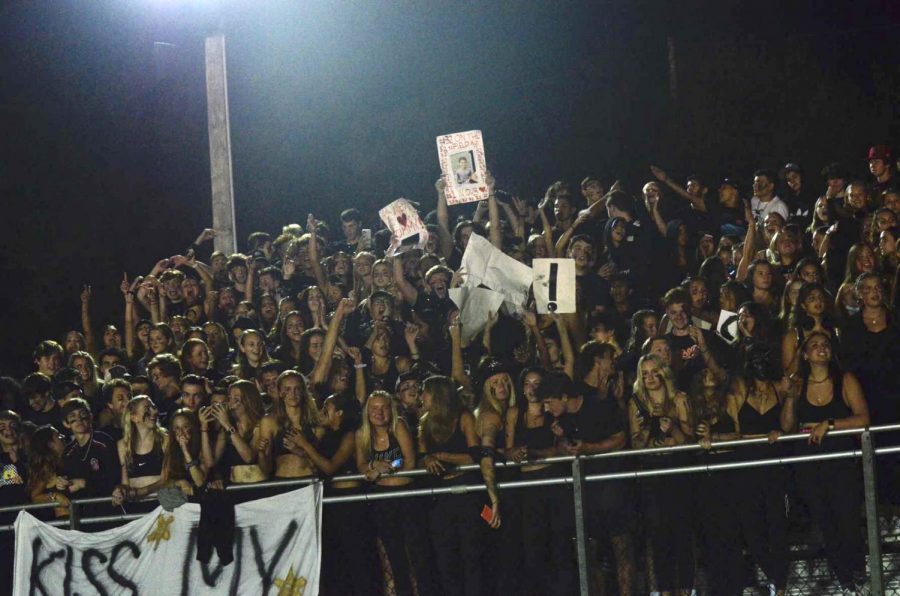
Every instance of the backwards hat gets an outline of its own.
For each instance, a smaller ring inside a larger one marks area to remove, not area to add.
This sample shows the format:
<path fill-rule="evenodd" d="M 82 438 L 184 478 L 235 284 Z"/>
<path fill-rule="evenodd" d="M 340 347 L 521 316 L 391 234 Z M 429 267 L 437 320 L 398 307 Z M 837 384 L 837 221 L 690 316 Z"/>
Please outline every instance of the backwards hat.
<path fill-rule="evenodd" d="M 874 145 L 868 149 L 868 155 L 867 159 L 870 161 L 878 159 L 882 160 L 886 162 L 891 162 L 893 158 L 892 152 L 888 146 L 884 145 Z"/>

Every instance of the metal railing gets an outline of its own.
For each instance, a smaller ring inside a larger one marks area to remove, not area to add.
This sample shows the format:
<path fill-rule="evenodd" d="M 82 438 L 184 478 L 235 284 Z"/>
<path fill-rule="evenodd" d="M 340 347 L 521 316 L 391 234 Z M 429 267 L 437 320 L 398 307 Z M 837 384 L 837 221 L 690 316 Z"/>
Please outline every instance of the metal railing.
<path fill-rule="evenodd" d="M 571 465 L 571 476 L 500 482 L 498 488 L 509 489 L 572 484 L 580 593 L 587 596 L 590 573 L 585 526 L 584 491 L 586 482 L 603 482 L 673 475 L 703 473 L 854 458 L 862 458 L 871 594 L 884 595 L 881 549 L 877 511 L 876 479 L 874 461 L 875 455 L 900 454 L 900 446 L 875 448 L 871 436 L 876 433 L 900 431 L 900 424 L 864 428 L 830 431 L 828 437 L 860 436 L 861 441 L 859 449 L 808 455 L 777 457 L 754 460 L 675 466 L 597 474 L 584 474 L 584 462 L 678 453 L 729 450 L 745 446 L 806 441 L 810 435 L 802 433 L 780 435 L 774 442 L 765 437 L 714 442 L 708 449 L 698 444 L 627 450 L 581 456 L 563 456 L 517 462 L 496 462 L 497 468 L 512 468 L 526 465 L 567 463 Z M 378 493 L 368 493 L 340 496 L 330 495 L 323 498 L 325 504 L 469 493 L 487 490 L 483 483 L 432 488 L 419 488 Z M 82 518 L 80 512 L 85 505 L 110 504 L 110 496 L 70 500 L 70 518 L 48 522 L 52 526 L 78 529 L 84 526 L 130 521 L 142 517 L 145 513 L 107 515 Z M 324 481 L 319 478 L 310 478 L 266 481 L 248 484 L 233 484 L 226 487 L 228 491 L 275 488 L 293 488 Z M 57 502 L 0 507 L 0 513 L 54 508 L 64 506 Z M 366 480 L 364 474 L 353 474 L 329 478 L 328 483 Z M 419 468 L 391 474 L 400 477 L 430 476 L 427 470 Z M 453 468 L 460 472 L 481 470 L 477 463 Z M 11 531 L 14 525 L 0 526 L 0 532 Z M 149 496 L 141 502 L 154 502 L 155 497 Z"/>

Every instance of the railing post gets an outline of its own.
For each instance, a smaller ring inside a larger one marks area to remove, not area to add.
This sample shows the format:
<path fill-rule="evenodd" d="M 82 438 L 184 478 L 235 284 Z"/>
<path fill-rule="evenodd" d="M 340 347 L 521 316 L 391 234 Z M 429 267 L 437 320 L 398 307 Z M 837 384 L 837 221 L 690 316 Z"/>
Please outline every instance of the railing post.
<path fill-rule="evenodd" d="M 74 500 L 71 500 L 69 506 L 69 530 L 76 530 L 80 529 L 80 506 L 78 502 Z"/>
<path fill-rule="evenodd" d="M 862 460 L 865 500 L 865 505 L 871 593 L 880 596 L 884 595 L 883 584 L 883 569 L 881 551 L 877 501 L 877 491 L 875 461 L 871 432 L 867 429 L 862 434 Z"/>
<path fill-rule="evenodd" d="M 588 596 L 590 578 L 587 551 L 587 539 L 585 525 L 584 500 L 584 482 L 580 457 L 576 457 L 572 463 L 572 468 L 576 541 L 577 560 L 578 564 L 579 586 L 581 596 Z"/>

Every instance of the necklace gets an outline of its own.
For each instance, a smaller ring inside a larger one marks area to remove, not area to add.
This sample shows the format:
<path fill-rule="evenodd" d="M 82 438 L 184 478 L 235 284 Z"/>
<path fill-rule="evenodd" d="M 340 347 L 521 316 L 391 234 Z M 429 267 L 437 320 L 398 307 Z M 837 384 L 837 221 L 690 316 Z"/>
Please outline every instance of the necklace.
<path fill-rule="evenodd" d="M 816 379 L 812 378 L 812 376 L 809 377 L 809 383 L 816 383 L 814 384 L 822 383 L 827 381 L 831 378 L 830 377 L 826 375 L 827 376 L 822 379 Z"/>

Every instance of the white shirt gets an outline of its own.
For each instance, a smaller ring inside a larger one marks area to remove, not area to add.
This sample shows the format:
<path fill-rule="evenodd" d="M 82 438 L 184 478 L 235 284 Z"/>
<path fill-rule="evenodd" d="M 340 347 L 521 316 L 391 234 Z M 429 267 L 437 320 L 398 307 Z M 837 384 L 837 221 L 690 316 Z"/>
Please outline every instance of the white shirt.
<path fill-rule="evenodd" d="M 758 197 L 753 196 L 751 200 L 751 208 L 758 224 L 763 225 L 766 217 L 771 213 L 777 213 L 781 215 L 786 223 L 788 219 L 789 211 L 787 204 L 778 197 L 774 195 L 771 200 L 767 202 L 762 202 Z"/>

